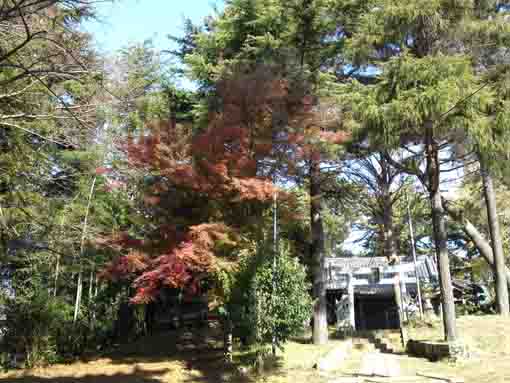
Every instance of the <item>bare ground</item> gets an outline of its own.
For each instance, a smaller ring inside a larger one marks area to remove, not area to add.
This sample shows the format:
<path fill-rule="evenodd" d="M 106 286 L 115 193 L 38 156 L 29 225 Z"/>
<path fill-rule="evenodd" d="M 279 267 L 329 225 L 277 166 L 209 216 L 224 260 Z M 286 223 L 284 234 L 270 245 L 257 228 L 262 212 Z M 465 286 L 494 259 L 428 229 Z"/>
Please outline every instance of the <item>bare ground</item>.
<path fill-rule="evenodd" d="M 220 382 L 231 376 L 233 372 L 225 368 L 222 359 L 222 348 L 218 341 L 218 328 L 210 329 L 193 329 L 193 331 L 169 331 L 145 338 L 133 343 L 122 345 L 119 350 L 107 356 L 70 364 L 62 364 L 27 370 L 19 370 L 0 375 L 0 382 L 19 383 L 168 383 L 208 382 Z"/>
<path fill-rule="evenodd" d="M 333 381 L 340 376 L 353 376 L 358 372 L 362 355 L 361 351 L 353 351 L 349 359 L 335 373 L 319 373 L 311 367 L 319 358 L 341 341 L 335 340 L 325 347 L 316 347 L 301 339 L 288 344 L 284 353 L 266 366 L 266 372 L 261 375 L 239 373 L 236 368 L 226 368 L 222 360 L 222 351 L 218 328 L 199 330 L 161 333 L 121 347 L 118 352 L 102 357 L 66 365 L 57 365 L 36 369 L 15 371 L 0 375 L 0 382 L 19 383 L 186 383 L 196 382 L 213 383 L 227 382 L 306 383 L 325 383 Z M 497 383 L 510 382 L 510 320 L 494 316 L 483 317 L 461 317 L 458 323 L 464 340 L 475 354 L 472 359 L 452 365 L 446 361 L 435 362 L 399 355 L 395 356 L 399 361 L 403 375 L 414 375 L 418 372 L 423 374 L 464 377 L 466 383 Z M 441 330 L 439 326 L 419 328 L 411 330 L 414 338 L 441 339 Z M 249 350 L 236 353 L 236 363 L 247 365 L 253 357 Z"/>

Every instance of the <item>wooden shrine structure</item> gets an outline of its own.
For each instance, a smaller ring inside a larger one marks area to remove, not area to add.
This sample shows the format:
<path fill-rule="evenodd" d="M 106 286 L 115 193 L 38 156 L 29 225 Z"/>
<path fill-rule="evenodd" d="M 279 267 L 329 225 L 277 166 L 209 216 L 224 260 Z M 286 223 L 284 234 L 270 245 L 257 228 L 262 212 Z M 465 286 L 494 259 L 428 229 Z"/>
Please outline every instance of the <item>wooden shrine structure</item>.
<path fill-rule="evenodd" d="M 419 308 L 416 300 L 418 289 L 417 277 L 423 283 L 437 284 L 438 278 L 437 266 L 432 257 L 420 256 L 414 264 L 412 257 L 397 257 L 392 265 L 385 257 L 348 257 L 326 258 L 325 263 L 326 276 L 325 280 L 328 297 L 330 322 L 335 322 L 339 330 L 361 330 L 392 329 L 400 327 L 399 308 L 395 295 L 395 291 L 399 291 L 401 305 L 400 312 L 409 313 L 416 313 Z M 399 284 L 397 290 L 395 284 Z"/>

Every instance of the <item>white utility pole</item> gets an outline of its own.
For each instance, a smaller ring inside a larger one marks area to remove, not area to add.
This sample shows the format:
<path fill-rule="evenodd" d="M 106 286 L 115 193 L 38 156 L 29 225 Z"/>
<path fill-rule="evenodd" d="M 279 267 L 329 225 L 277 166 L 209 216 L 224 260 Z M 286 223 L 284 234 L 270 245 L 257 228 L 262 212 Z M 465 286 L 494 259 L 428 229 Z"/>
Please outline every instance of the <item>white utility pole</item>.
<path fill-rule="evenodd" d="M 273 253 L 272 276 L 272 307 L 274 311 L 276 286 L 277 256 L 278 252 L 277 235 L 277 195 L 276 190 L 273 197 Z M 273 356 L 276 355 L 276 330 L 273 324 L 272 345 L 272 352 Z"/>

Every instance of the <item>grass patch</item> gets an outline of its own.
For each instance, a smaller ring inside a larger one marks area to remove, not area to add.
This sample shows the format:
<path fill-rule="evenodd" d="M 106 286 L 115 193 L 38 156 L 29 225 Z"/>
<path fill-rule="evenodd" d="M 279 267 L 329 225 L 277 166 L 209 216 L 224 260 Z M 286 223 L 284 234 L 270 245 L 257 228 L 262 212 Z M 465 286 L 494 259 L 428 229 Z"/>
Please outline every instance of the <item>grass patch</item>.
<path fill-rule="evenodd" d="M 504 356 L 510 356 L 510 319 L 495 315 L 471 316 L 458 317 L 457 324 L 461 340 L 469 347 L 476 352 L 483 354 L 494 354 Z M 409 327 L 408 334 L 410 338 L 418 340 L 424 340 L 440 342 L 444 342 L 442 323 L 438 318 L 425 324 L 418 324 Z"/>
<path fill-rule="evenodd" d="M 454 365 L 444 361 L 432 363 L 421 359 L 411 358 L 404 358 L 401 363 L 402 367 L 408 371 L 421 371 L 429 373 L 439 373 L 464 377 L 466 382 L 481 383 L 497 383 L 510 381 L 510 372 L 508 368 L 510 364 L 510 319 L 495 315 L 475 316 L 474 315 L 458 317 L 457 324 L 461 340 L 468 348 L 472 354 L 472 359 L 460 362 Z M 413 339 L 444 342 L 443 327 L 439 319 L 425 325 L 418 325 L 409 327 L 409 337 Z"/>

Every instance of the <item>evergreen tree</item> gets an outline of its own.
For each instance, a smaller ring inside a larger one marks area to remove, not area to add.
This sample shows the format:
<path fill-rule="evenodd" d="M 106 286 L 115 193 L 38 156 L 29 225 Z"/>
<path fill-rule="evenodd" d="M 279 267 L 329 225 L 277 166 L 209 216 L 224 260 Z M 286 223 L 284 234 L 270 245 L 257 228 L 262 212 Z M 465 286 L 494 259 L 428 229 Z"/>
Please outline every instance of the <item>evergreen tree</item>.
<path fill-rule="evenodd" d="M 309 250 L 314 279 L 314 294 L 317 299 L 314 311 L 314 343 L 321 344 L 327 342 L 326 297 L 324 278 L 324 202 L 321 187 L 326 177 L 320 166 L 329 161 L 327 156 L 336 150 L 331 147 L 345 139 L 345 135 L 336 135 L 334 131 L 341 126 L 338 118 L 329 116 L 329 124 L 322 119 L 328 110 L 337 116 L 335 105 L 324 105 L 324 99 L 320 98 L 329 92 L 331 84 L 344 74 L 344 66 L 337 55 L 343 48 L 343 33 L 339 27 L 343 8 L 336 1 L 312 0 L 283 1 L 279 0 L 235 0 L 227 2 L 223 12 L 211 19 L 202 27 L 188 28 L 190 36 L 182 40 L 181 54 L 188 65 L 191 77 L 198 82 L 203 90 L 214 96 L 216 81 L 229 72 L 239 68 L 243 71 L 252 71 L 259 66 L 274 68 L 291 89 L 291 96 L 297 99 L 308 98 L 306 111 L 275 114 L 268 134 L 268 144 L 272 146 L 272 155 L 278 159 L 278 166 L 272 166 L 267 171 L 280 177 L 289 178 L 307 183 L 310 196 L 310 230 L 311 234 Z M 294 175 L 288 173 L 289 168 L 294 171 Z M 295 121 L 289 120 L 290 115 Z"/>
<path fill-rule="evenodd" d="M 508 152 L 508 139 L 510 131 L 509 118 L 507 105 L 509 90 L 508 84 L 509 60 L 507 56 L 507 49 L 510 36 L 510 27 L 507 21 L 508 13 L 508 3 L 497 1 L 491 1 L 481 2 L 475 1 L 472 5 L 471 20 L 463 34 L 463 43 L 472 56 L 475 69 L 483 78 L 482 88 L 486 87 L 491 88 L 493 95 L 492 103 L 486 111 L 486 120 L 476 129 L 471 134 L 472 144 L 480 165 L 480 172 L 487 214 L 489 233 L 494 256 L 494 269 L 498 311 L 505 316 L 509 316 L 509 296 L 505 272 L 505 260 L 494 184 L 500 171 L 502 160 L 504 161 Z"/>
<path fill-rule="evenodd" d="M 356 118 L 369 133 L 371 142 L 374 146 L 398 147 L 402 143 L 414 142 L 423 145 L 426 172 L 420 177 L 428 191 L 431 204 L 435 246 L 439 265 L 445 333 L 445 337 L 451 342 L 458 338 L 455 321 L 455 314 L 448 255 L 445 213 L 440 190 L 440 172 L 444 162 L 440 153 L 452 142 L 458 141 L 459 135 L 471 133 L 479 129 L 490 100 L 489 94 L 480 88 L 480 80 L 474 71 L 472 58 L 465 52 L 463 43 L 455 43 L 460 34 L 470 28 L 475 29 L 481 27 L 472 16 L 476 9 L 474 2 L 466 1 L 460 6 L 453 2 L 434 1 L 425 3 L 420 0 L 403 3 L 390 0 L 372 1 L 370 10 L 361 16 L 359 24 L 348 43 L 353 63 L 368 66 L 373 71 L 380 71 L 376 85 L 366 87 L 356 84 L 348 86 Z M 413 173 L 420 173 L 419 168 L 414 167 Z"/>

